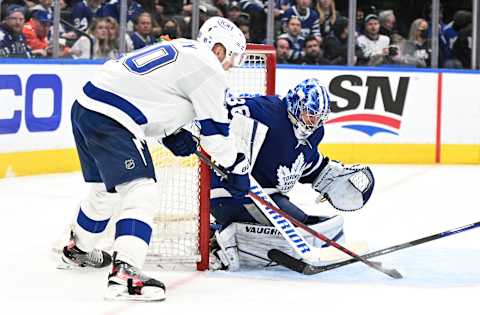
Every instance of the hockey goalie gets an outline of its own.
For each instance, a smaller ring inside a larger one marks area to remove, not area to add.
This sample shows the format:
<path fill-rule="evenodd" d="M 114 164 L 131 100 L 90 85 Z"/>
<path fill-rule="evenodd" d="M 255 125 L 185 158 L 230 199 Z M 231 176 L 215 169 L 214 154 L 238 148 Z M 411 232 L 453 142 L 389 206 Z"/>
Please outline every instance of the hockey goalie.
<path fill-rule="evenodd" d="M 324 124 L 330 112 L 330 99 L 327 89 L 319 84 L 316 79 L 307 79 L 290 90 L 286 97 L 264 96 L 237 98 L 232 95 L 226 97 L 226 104 L 232 119 L 231 129 L 243 143 L 237 145 L 250 155 L 252 163 L 251 177 L 255 179 L 276 205 L 291 216 L 331 239 L 340 243 L 344 240 L 343 219 L 341 215 L 330 217 L 309 215 L 289 200 L 288 193 L 297 182 L 311 184 L 313 189 L 319 193 L 319 199 L 326 200 L 339 211 L 354 211 L 363 207 L 370 198 L 374 185 L 374 177 L 369 167 L 357 165 L 348 167 L 321 154 L 317 149 L 324 136 Z M 211 205 L 217 228 L 212 246 L 210 268 L 233 271 L 246 268 L 274 267 L 267 255 L 268 251 L 273 248 L 279 249 L 297 258 L 302 258 L 292 248 L 280 231 L 272 225 L 271 221 L 250 198 L 233 198 L 225 187 L 229 185 L 213 171 L 212 176 Z M 314 248 L 327 247 L 325 243 L 304 232 L 303 237 Z M 321 264 L 322 260 L 313 263 Z"/>

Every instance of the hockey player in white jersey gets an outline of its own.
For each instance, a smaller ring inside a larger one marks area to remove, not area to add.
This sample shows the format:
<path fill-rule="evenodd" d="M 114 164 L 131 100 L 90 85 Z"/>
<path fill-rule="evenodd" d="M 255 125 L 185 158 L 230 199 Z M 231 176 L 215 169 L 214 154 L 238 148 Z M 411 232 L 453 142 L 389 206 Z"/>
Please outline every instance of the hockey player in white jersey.
<path fill-rule="evenodd" d="M 179 39 L 146 47 L 105 63 L 95 76 L 86 84 L 74 104 L 71 113 L 73 132 L 85 181 L 91 183 L 91 189 L 87 197 L 81 201 L 80 208 L 72 229 L 70 243 L 64 247 L 62 260 L 66 263 L 79 266 L 100 267 L 108 266 L 113 260 L 112 271 L 108 278 L 107 299 L 142 300 L 165 300 L 165 287 L 163 283 L 147 276 L 140 271 L 145 259 L 152 232 L 153 211 L 158 203 L 153 162 L 144 137 L 156 137 L 177 156 L 188 156 L 198 148 L 190 132 L 181 128 L 195 119 L 200 125 L 200 143 L 204 150 L 229 171 L 228 189 L 232 195 L 241 198 L 249 191 L 248 160 L 236 148 L 233 135 L 229 134 L 228 112 L 224 106 L 225 91 L 227 87 L 225 70 L 239 62 L 245 50 L 246 44 L 245 37 L 235 25 L 226 19 L 215 17 L 206 21 L 199 31 L 198 40 Z M 115 225 L 114 257 L 105 252 L 93 249 L 104 231 L 115 207 L 120 207 L 120 215 Z"/>
<path fill-rule="evenodd" d="M 339 243 L 343 240 L 343 218 L 339 215 L 331 217 L 309 215 L 290 201 L 287 195 L 297 182 L 311 184 L 313 189 L 338 210 L 351 211 L 361 209 L 369 199 L 374 186 L 373 174 L 369 168 L 360 166 L 348 167 L 321 154 L 317 149 L 324 136 L 324 124 L 330 114 L 330 98 L 327 90 L 315 79 L 306 79 L 290 90 L 284 98 L 276 96 L 263 96 L 244 98 L 227 97 L 226 103 L 232 118 L 232 129 L 235 133 L 236 120 L 240 118 L 238 114 L 252 118 L 257 124 L 252 132 L 239 132 L 249 136 L 243 142 L 254 145 L 247 152 L 252 152 L 250 159 L 253 165 L 251 175 L 278 206 L 291 216 Z M 268 250 L 275 248 L 280 249 L 298 258 L 292 248 L 250 198 L 235 199 L 226 189 L 225 183 L 212 171 L 211 212 L 222 229 L 215 234 L 218 245 L 212 249 L 218 259 L 211 259 L 215 268 L 224 268 L 233 271 L 243 267 L 248 268 L 269 267 L 274 266 L 267 256 Z M 305 240 L 315 247 L 326 247 L 325 243 L 305 234 Z M 263 138 L 260 125 L 269 127 Z M 360 177 L 362 182 L 357 182 Z"/>

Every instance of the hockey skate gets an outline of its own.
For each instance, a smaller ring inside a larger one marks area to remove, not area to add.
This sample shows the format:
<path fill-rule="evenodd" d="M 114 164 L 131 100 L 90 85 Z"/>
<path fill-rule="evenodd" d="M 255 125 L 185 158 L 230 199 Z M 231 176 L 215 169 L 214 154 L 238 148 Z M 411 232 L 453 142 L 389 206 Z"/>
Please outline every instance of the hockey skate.
<path fill-rule="evenodd" d="M 145 275 L 138 269 L 125 262 L 115 259 L 115 254 L 112 272 L 108 277 L 108 288 L 105 297 L 106 300 L 149 301 L 163 301 L 166 297 L 165 293 L 166 289 L 165 285 L 161 282 Z"/>
<path fill-rule="evenodd" d="M 76 269 L 89 267 L 92 268 L 102 268 L 107 266 L 111 264 L 112 260 L 111 256 L 107 252 L 97 249 L 95 249 L 90 252 L 85 252 L 79 249 L 76 245 L 76 237 L 72 230 L 70 234 L 70 240 L 67 246 L 64 247 L 63 250 L 62 262 L 56 267 L 59 269 Z"/>

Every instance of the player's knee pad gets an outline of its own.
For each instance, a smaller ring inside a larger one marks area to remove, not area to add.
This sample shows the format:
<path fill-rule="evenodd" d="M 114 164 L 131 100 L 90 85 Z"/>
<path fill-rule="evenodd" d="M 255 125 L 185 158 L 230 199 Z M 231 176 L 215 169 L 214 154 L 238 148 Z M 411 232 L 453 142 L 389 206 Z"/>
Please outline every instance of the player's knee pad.
<path fill-rule="evenodd" d="M 158 191 L 154 179 L 141 178 L 116 186 L 116 189 L 121 196 L 122 197 L 121 212 L 119 216 L 119 220 L 125 217 L 134 218 L 143 221 L 151 226 L 153 218 L 154 211 L 158 206 L 159 202 L 158 197 Z"/>
<path fill-rule="evenodd" d="M 107 192 L 104 183 L 92 183 L 90 189 L 90 190 L 86 198 L 82 201 L 80 206 L 82 210 L 90 219 L 100 221 L 109 219 L 112 215 L 114 210 L 119 206 L 120 202 L 120 198 L 119 194 L 115 193 L 111 193 Z"/>

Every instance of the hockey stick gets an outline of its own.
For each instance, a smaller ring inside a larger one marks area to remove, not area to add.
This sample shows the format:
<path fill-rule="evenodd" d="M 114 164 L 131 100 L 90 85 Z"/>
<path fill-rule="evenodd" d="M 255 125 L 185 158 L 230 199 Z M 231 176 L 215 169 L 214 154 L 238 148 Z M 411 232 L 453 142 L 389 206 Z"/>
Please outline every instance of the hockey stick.
<path fill-rule="evenodd" d="M 253 199 L 256 204 L 260 206 L 260 210 L 265 213 L 274 226 L 280 226 L 279 230 L 285 237 L 288 242 L 294 244 L 294 248 L 301 256 L 305 256 L 313 250 L 306 242 L 302 241 L 303 238 L 297 233 L 295 233 L 294 227 L 289 223 L 291 222 L 296 226 L 301 228 L 329 245 L 334 247 L 357 260 L 361 261 L 368 266 L 381 272 L 393 278 L 398 279 L 403 277 L 396 269 L 387 269 L 378 264 L 371 262 L 323 235 L 294 218 L 268 201 L 270 198 L 256 182 L 252 176 L 251 179 L 252 183 L 248 196 Z M 227 172 L 221 167 L 212 162 L 207 156 L 197 150 L 195 153 L 201 160 L 216 171 L 223 178 L 227 178 Z"/>
<path fill-rule="evenodd" d="M 269 251 L 268 256 L 271 260 L 283 266 L 300 273 L 307 275 L 312 275 L 320 273 L 354 263 L 359 261 L 356 259 L 351 259 L 339 262 L 321 266 L 315 266 L 295 258 L 277 249 L 273 249 Z M 411 247 L 442 238 L 467 231 L 475 228 L 480 227 L 480 221 L 474 223 L 442 232 L 421 238 L 400 244 L 385 248 L 366 254 L 360 257 L 367 259 L 383 255 L 400 250 Z"/>

